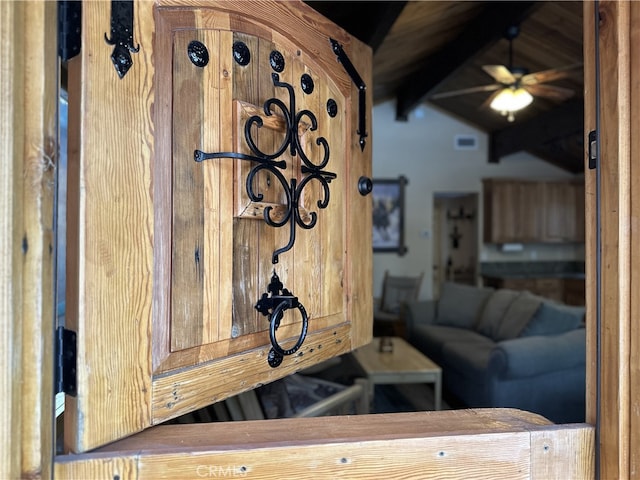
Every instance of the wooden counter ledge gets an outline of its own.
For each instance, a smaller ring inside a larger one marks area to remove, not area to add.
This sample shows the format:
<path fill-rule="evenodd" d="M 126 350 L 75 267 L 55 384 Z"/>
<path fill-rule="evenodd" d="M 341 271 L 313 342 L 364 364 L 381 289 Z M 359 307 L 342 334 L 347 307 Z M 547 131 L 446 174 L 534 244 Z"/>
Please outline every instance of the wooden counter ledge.
<path fill-rule="evenodd" d="M 466 410 L 367 415 L 317 418 L 158 426 L 86 454 L 58 456 L 56 460 L 55 478 L 79 478 L 89 473 L 94 477 L 119 478 L 203 478 L 203 474 L 252 478 L 336 478 L 336 464 L 347 478 L 422 478 L 485 478 L 502 479 L 593 478 L 593 460 L 594 428 L 586 424 L 555 425 L 538 415 L 513 409 L 470 409 Z"/>

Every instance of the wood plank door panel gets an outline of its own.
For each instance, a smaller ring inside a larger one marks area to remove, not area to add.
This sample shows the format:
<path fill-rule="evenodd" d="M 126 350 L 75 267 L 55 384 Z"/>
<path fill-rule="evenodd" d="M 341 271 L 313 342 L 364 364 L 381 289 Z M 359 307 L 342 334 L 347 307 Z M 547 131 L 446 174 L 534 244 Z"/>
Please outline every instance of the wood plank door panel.
<path fill-rule="evenodd" d="M 84 31 L 82 55 L 70 66 L 70 108 L 78 122 L 70 187 L 71 245 L 77 247 L 71 261 L 70 328 L 78 332 L 78 396 L 68 401 L 65 430 L 67 449 L 79 453 L 279 378 L 367 343 L 371 337 L 371 199 L 358 191 L 358 179 L 371 176 L 371 146 L 361 149 L 358 143 L 358 92 L 332 49 L 330 38 L 337 38 L 367 83 L 371 77 L 370 51 L 303 4 L 286 2 L 208 2 L 206 9 L 190 2 L 168 1 L 159 3 L 135 2 L 135 39 L 141 46 L 127 75 L 116 76 L 104 40 L 86 32 L 99 31 L 109 14 L 109 2 L 89 2 L 83 10 L 83 21 L 95 29 Z M 297 298 L 279 316 L 260 302 L 280 294 Z M 291 350 L 275 368 L 269 362 L 273 334 L 283 350 Z M 303 337 L 305 313 L 308 319 L 306 338 L 298 350 L 291 348 Z M 278 330 L 270 328 L 270 317 L 278 317 Z M 272 286 L 276 275 L 282 286 Z M 106 203 L 115 207 L 105 214 Z"/>

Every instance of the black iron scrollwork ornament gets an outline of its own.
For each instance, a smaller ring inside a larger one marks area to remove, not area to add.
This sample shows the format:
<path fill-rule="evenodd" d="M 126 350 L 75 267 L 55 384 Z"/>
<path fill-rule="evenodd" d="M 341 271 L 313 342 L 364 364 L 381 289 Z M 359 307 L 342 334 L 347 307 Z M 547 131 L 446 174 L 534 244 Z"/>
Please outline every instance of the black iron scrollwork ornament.
<path fill-rule="evenodd" d="M 256 309 L 265 316 L 269 317 L 270 327 L 269 331 L 271 346 L 268 356 L 268 363 L 273 369 L 282 363 L 284 356 L 291 355 L 299 349 L 305 340 L 308 328 L 308 316 L 304 307 L 299 301 L 297 297 L 293 296 L 291 292 L 285 288 L 277 275 L 274 271 L 267 289 L 269 293 L 263 293 L 262 296 L 255 306 Z M 294 346 L 288 349 L 283 348 L 278 342 L 276 336 L 276 332 L 279 327 L 285 311 L 293 308 L 298 309 L 302 318 L 302 323 L 301 332 L 297 341 Z"/>
<path fill-rule="evenodd" d="M 366 143 L 365 139 L 368 135 L 366 131 L 366 84 L 359 74 L 351 61 L 344 51 L 341 44 L 334 39 L 330 38 L 332 49 L 338 60 L 343 66 L 345 70 L 358 90 L 359 100 L 359 118 L 357 134 L 359 135 L 359 143 L 362 151 L 364 150 Z"/>
<path fill-rule="evenodd" d="M 329 162 L 330 152 L 329 145 L 325 137 L 317 137 L 315 144 L 323 148 L 323 160 L 318 164 L 314 164 L 303 150 L 297 127 L 305 119 L 309 122 L 311 131 L 315 131 L 319 125 L 313 112 L 305 109 L 298 112 L 296 108 L 295 91 L 289 83 L 280 82 L 278 73 L 272 73 L 273 86 L 287 89 L 289 100 L 289 107 L 279 98 L 272 98 L 266 101 L 263 108 L 266 116 L 273 115 L 272 108 L 280 111 L 285 121 L 285 137 L 279 148 L 273 153 L 263 152 L 256 144 L 251 134 L 251 130 L 254 125 L 260 129 L 264 123 L 260 116 L 255 115 L 247 119 L 244 128 L 245 140 L 252 154 L 229 152 L 206 153 L 199 150 L 194 150 L 194 158 L 196 162 L 217 158 L 232 158 L 252 161 L 257 163 L 248 174 L 246 180 L 246 192 L 251 201 L 262 202 L 263 194 L 254 191 L 254 179 L 260 171 L 265 170 L 272 174 L 283 187 L 286 198 L 286 212 L 280 221 L 271 218 L 272 206 L 267 206 L 264 210 L 264 219 L 267 224 L 274 227 L 282 227 L 288 223 L 290 227 L 289 244 L 274 251 L 272 257 L 272 263 L 276 265 L 280 254 L 290 250 L 295 244 L 296 225 L 304 229 L 312 229 L 317 221 L 317 213 L 312 211 L 306 224 L 301 214 L 299 204 L 304 188 L 312 181 L 316 181 L 322 186 L 323 198 L 317 201 L 318 208 L 323 209 L 328 206 L 330 197 L 329 184 L 337 174 L 323 170 Z M 288 181 L 280 170 L 286 169 L 286 161 L 277 160 L 288 148 L 292 157 L 298 155 L 302 162 L 301 171 L 304 176 L 299 185 L 294 177 Z"/>
<path fill-rule="evenodd" d="M 114 46 L 111 58 L 118 75 L 122 80 L 133 64 L 131 53 L 139 53 L 140 45 L 134 46 L 133 36 L 134 10 L 133 0 L 112 0 L 111 5 L 111 23 L 110 38 L 105 32 L 104 36 L 107 43 Z"/>

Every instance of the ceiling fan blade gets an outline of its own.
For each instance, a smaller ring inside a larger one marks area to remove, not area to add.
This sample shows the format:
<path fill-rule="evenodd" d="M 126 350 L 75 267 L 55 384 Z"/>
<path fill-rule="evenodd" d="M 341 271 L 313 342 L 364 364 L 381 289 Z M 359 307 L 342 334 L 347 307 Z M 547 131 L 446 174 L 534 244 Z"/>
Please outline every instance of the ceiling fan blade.
<path fill-rule="evenodd" d="M 508 85 L 516 82 L 516 77 L 512 73 L 506 66 L 502 65 L 485 65 L 481 68 L 489 75 L 502 84 Z"/>
<path fill-rule="evenodd" d="M 434 100 L 438 99 L 447 98 L 460 95 L 472 93 L 491 91 L 496 90 L 504 85 L 498 84 L 491 84 L 487 85 L 472 87 L 446 92 L 436 93 L 430 96 L 429 98 Z"/>
<path fill-rule="evenodd" d="M 563 67 L 541 71 L 528 74 L 522 77 L 521 82 L 522 85 L 530 85 L 548 82 L 565 78 L 570 75 L 571 71 L 582 67 L 583 63 L 578 63 Z"/>
<path fill-rule="evenodd" d="M 572 90 L 567 88 L 551 85 L 534 84 L 536 85 L 528 85 L 524 88 L 535 97 L 539 97 L 548 98 L 554 100 L 563 101 L 569 99 L 576 93 Z"/>

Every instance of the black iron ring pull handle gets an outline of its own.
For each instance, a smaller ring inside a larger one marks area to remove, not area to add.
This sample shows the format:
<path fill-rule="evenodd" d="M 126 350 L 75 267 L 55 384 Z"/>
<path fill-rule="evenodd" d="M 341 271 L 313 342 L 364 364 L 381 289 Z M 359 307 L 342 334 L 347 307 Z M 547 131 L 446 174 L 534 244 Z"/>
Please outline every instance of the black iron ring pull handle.
<path fill-rule="evenodd" d="M 287 299 L 280 302 L 274 310 L 270 318 L 270 328 L 269 333 L 272 347 L 269 353 L 268 362 L 271 367 L 275 367 L 279 366 L 285 356 L 295 353 L 302 345 L 306 337 L 308 329 L 308 315 L 303 305 L 298 302 Z M 290 308 L 297 308 L 301 314 L 302 320 L 302 327 L 300 335 L 295 345 L 289 349 L 284 349 L 278 342 L 276 338 L 276 331 L 279 326 L 285 310 Z"/>
<path fill-rule="evenodd" d="M 284 287 L 278 276 L 274 271 L 267 289 L 268 293 L 263 293 L 261 297 L 255 306 L 256 309 L 265 316 L 269 317 L 270 326 L 269 330 L 271 346 L 267 359 L 270 366 L 274 368 L 280 365 L 284 356 L 293 354 L 298 350 L 306 338 L 308 327 L 308 316 L 304 307 L 292 293 Z M 284 349 L 278 342 L 276 338 L 276 331 L 279 327 L 285 311 L 292 308 L 297 308 L 302 316 L 302 327 L 300 335 L 295 345 L 289 349 Z"/>

